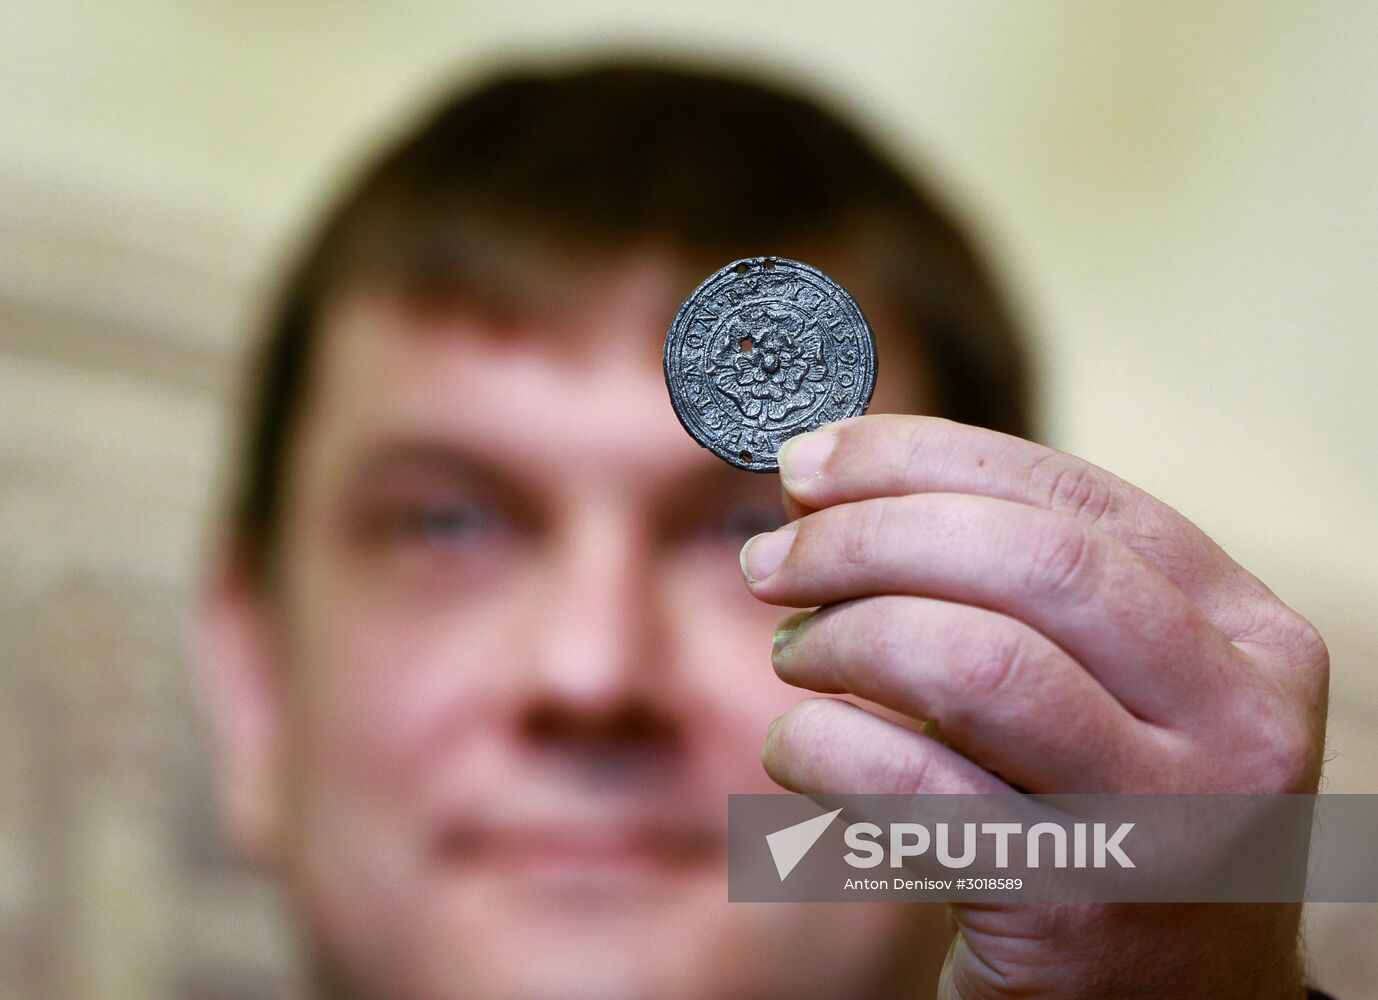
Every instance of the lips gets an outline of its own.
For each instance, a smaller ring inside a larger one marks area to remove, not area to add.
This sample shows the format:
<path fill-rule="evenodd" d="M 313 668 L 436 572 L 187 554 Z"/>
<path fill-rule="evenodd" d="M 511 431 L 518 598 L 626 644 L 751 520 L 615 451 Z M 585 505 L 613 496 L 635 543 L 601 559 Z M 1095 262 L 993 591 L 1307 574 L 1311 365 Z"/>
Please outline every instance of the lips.
<path fill-rule="evenodd" d="M 448 863 L 460 865 L 495 865 L 532 870 L 660 869 L 681 870 L 705 866 L 719 861 L 725 850 L 725 836 L 721 830 L 678 824 L 648 823 L 591 825 L 547 820 L 520 824 L 458 823 L 445 828 L 437 843 L 438 852 Z"/>

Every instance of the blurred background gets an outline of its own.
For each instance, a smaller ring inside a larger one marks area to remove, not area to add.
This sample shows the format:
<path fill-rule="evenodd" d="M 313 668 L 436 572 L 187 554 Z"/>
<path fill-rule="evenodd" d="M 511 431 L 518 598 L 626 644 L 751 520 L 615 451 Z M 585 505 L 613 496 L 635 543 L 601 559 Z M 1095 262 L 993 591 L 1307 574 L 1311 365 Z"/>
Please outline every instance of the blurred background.
<path fill-rule="evenodd" d="M 686 53 L 805 82 L 858 114 L 908 162 L 927 171 L 976 224 L 1032 326 L 1041 367 L 1045 438 L 1149 489 L 1194 519 L 1327 635 L 1334 663 L 1329 792 L 1378 792 L 1378 201 L 1378 10 L 1370 3 L 865 3 L 711 0 L 661 5 L 625 0 L 371 3 L 244 0 L 234 3 L 4 1 L 0 34 L 0 999 L 17 1000 L 272 997 L 290 990 L 295 951 L 270 888 L 231 859 L 218 840 L 181 628 L 220 486 L 242 359 L 273 267 L 344 169 L 447 85 L 512 60 L 603 51 Z M 1313 907 L 1311 953 L 1317 981 L 1345 998 L 1378 997 L 1378 905 Z"/>

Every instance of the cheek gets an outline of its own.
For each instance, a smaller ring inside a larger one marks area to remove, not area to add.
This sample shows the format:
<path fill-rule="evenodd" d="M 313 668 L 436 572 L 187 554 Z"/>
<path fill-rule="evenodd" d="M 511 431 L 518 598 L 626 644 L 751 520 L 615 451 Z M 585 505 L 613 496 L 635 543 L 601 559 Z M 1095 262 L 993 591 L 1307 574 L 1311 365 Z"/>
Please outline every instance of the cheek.
<path fill-rule="evenodd" d="M 678 611 L 670 617 L 674 658 L 697 699 L 713 708 L 706 714 L 715 720 L 717 747 L 738 780 L 761 788 L 737 787 L 733 790 L 779 791 L 764 775 L 758 760 L 768 723 L 809 693 L 786 684 L 775 675 L 770 658 L 771 643 L 776 624 L 793 610 L 764 604 L 748 594 L 734 559 L 725 567 L 719 559 L 679 565 L 673 577 L 667 602 Z"/>
<path fill-rule="evenodd" d="M 438 752 L 456 753 L 487 736 L 503 698 L 503 678 L 510 676 L 514 636 L 520 634 L 523 603 L 514 592 L 522 587 L 520 580 L 464 601 L 418 600 L 361 584 L 337 586 L 319 602 L 321 613 L 303 616 L 298 661 L 305 686 L 294 699 L 302 711 L 303 761 L 309 774 L 377 789 L 395 802 L 406 798 L 424 763 Z"/>

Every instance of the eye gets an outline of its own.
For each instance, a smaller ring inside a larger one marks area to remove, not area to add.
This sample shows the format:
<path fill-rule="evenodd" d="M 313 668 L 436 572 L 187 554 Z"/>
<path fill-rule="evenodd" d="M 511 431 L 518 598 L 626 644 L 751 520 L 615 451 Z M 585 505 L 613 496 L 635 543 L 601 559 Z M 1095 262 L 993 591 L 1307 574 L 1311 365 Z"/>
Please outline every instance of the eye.
<path fill-rule="evenodd" d="M 440 547 L 452 547 L 471 543 L 502 528 L 505 522 L 501 514 L 490 506 L 481 502 L 459 498 L 444 498 L 416 504 L 403 510 L 398 527 L 408 539 L 428 545 Z"/>

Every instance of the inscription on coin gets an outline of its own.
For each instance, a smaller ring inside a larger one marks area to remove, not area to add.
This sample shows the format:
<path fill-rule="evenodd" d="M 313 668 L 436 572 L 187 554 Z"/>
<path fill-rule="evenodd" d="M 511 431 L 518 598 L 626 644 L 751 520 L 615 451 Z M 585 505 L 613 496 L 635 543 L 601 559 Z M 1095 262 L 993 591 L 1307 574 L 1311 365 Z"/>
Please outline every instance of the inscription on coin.
<path fill-rule="evenodd" d="M 876 371 L 875 338 L 858 305 L 842 287 L 813 266 L 780 257 L 755 257 L 732 262 L 711 275 L 683 302 L 670 327 L 664 349 L 665 378 L 675 412 L 688 433 L 701 445 L 738 468 L 761 472 L 776 472 L 778 450 L 786 439 L 839 419 L 864 414 L 874 390 Z"/>

